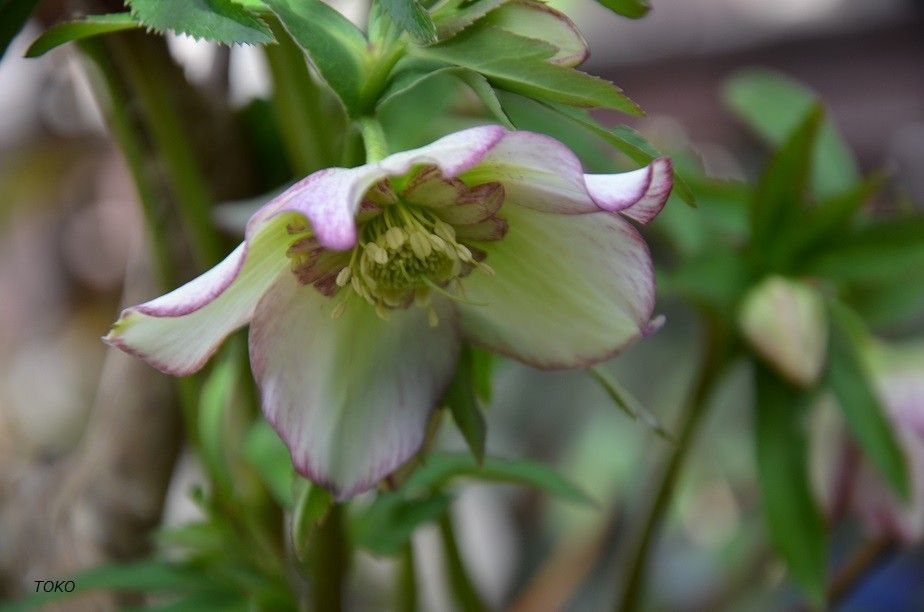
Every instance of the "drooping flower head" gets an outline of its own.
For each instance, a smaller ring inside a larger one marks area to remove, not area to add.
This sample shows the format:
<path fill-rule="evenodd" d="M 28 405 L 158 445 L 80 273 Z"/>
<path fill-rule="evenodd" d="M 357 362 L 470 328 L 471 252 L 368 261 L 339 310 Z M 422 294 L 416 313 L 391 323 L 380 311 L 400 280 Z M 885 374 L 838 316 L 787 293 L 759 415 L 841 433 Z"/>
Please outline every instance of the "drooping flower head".
<path fill-rule="evenodd" d="M 185 376 L 201 368 L 228 334 L 249 322 L 250 359 L 265 414 L 288 445 L 298 471 L 344 498 L 368 489 L 408 459 L 421 445 L 428 416 L 453 376 L 461 342 L 471 342 L 541 368 L 585 367 L 618 352 L 649 331 L 655 295 L 651 261 L 645 242 L 623 216 L 645 224 L 661 210 L 672 188 L 670 160 L 660 159 L 645 168 L 624 174 L 585 175 L 576 156 L 561 143 L 542 135 L 486 125 L 449 135 L 431 144 L 352 169 L 330 168 L 310 175 L 264 206 L 248 222 L 244 242 L 212 270 L 165 296 L 125 310 L 105 340 L 168 373 Z"/>

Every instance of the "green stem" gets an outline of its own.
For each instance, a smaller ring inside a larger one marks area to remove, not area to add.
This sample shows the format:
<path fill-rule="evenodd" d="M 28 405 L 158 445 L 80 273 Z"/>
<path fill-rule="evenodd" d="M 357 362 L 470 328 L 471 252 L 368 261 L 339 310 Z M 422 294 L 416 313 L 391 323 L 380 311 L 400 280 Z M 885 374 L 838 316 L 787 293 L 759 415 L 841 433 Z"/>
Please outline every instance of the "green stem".
<path fill-rule="evenodd" d="M 185 226 L 190 235 L 199 265 L 204 268 L 218 262 L 223 254 L 220 240 L 210 216 L 211 197 L 208 186 L 201 174 L 194 147 L 190 140 L 188 130 L 177 113 L 171 94 L 173 89 L 164 71 L 164 58 L 159 57 L 151 46 L 151 41 L 141 36 L 125 36 L 113 37 L 115 57 L 142 109 L 155 144 L 160 153 Z"/>
<path fill-rule="evenodd" d="M 418 608 L 417 587 L 417 583 L 413 542 L 409 541 L 404 547 L 399 560 L 397 598 L 396 607 L 399 612 L 415 612 Z"/>
<path fill-rule="evenodd" d="M 371 163 L 382 159 L 388 155 L 388 147 L 383 128 L 378 120 L 372 117 L 362 117 L 357 120 L 362 136 L 365 149 L 366 159 L 366 163 Z"/>
<path fill-rule="evenodd" d="M 310 575 L 310 584 L 314 610 L 326 612 L 336 612 L 343 609 L 343 595 L 345 580 L 349 569 L 350 552 L 345 533 L 344 509 L 341 504 L 334 504 L 325 519 L 318 527 L 313 544 L 309 549 L 307 562 Z"/>
<path fill-rule="evenodd" d="M 465 612 L 483 612 L 489 609 L 482 601 L 466 570 L 457 542 L 451 517 L 447 511 L 440 519 L 439 526 L 446 558 L 446 565 L 452 593 L 459 609 Z"/>
<path fill-rule="evenodd" d="M 275 18 L 267 18 L 278 44 L 263 47 L 272 74 L 274 92 L 273 101 L 282 137 L 291 161 L 297 174 L 302 176 L 324 167 L 332 165 L 337 158 L 333 145 L 331 114 L 324 108 L 321 89 L 309 71 L 303 52 Z"/>
<path fill-rule="evenodd" d="M 615 610 L 623 612 L 633 612 L 639 608 L 644 588 L 649 556 L 653 545 L 656 540 L 673 495 L 674 489 L 697 432 L 707 413 L 712 392 L 725 367 L 727 346 L 724 333 L 719 324 L 707 321 L 706 346 L 702 366 L 684 415 L 679 436 L 648 502 L 646 515 L 637 536 L 629 541 L 635 543 L 628 567 L 624 590 Z"/>

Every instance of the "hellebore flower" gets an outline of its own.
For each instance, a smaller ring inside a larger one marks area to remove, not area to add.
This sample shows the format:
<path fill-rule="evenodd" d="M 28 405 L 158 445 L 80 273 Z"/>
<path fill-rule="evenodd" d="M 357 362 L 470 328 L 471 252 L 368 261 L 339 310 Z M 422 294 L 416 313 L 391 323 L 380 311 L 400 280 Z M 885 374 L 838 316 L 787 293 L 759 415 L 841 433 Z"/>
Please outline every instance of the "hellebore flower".
<path fill-rule="evenodd" d="M 744 298 L 739 315 L 739 325 L 744 336 L 755 351 L 789 381 L 804 387 L 810 387 L 818 380 L 825 362 L 828 324 L 823 300 L 816 290 L 804 283 L 772 275 L 751 290 Z"/>
<path fill-rule="evenodd" d="M 461 341 L 474 343 L 541 368 L 581 367 L 608 358 L 649 331 L 654 302 L 652 263 L 645 242 L 623 216 L 645 224 L 661 210 L 671 190 L 671 164 L 666 158 L 625 174 L 585 175 L 576 156 L 561 143 L 542 135 L 485 125 L 449 135 L 429 145 L 352 169 L 326 168 L 303 179 L 255 213 L 247 224 L 244 242 L 216 267 L 167 295 L 125 310 L 105 340 L 169 374 L 187 375 L 202 367 L 229 333 L 248 323 L 250 360 L 266 416 L 287 444 L 297 470 L 343 499 L 368 489 L 412 456 L 422 444 L 426 422 L 454 374 Z"/>
<path fill-rule="evenodd" d="M 910 497 L 903 501 L 891 488 L 883 475 L 859 454 L 859 450 L 847 434 L 845 424 L 840 420 L 834 406 L 826 406 L 821 415 L 822 422 L 815 432 L 814 448 L 815 484 L 824 504 L 831 513 L 843 508 L 851 508 L 871 536 L 892 537 L 910 543 L 924 540 L 924 343 L 911 343 L 895 346 L 874 342 L 866 350 L 865 359 L 875 387 L 906 458 L 909 471 Z"/>

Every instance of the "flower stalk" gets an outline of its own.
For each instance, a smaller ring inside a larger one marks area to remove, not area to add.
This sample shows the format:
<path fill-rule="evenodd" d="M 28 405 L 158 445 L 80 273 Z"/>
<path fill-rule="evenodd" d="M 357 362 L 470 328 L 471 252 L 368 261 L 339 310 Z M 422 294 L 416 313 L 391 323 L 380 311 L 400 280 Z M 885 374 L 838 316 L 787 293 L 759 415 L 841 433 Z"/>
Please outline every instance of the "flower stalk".
<path fill-rule="evenodd" d="M 617 612 L 634 612 L 641 605 L 651 550 L 658 536 L 684 464 L 695 440 L 696 435 L 708 412 L 709 401 L 727 363 L 729 349 L 727 335 L 721 323 L 707 319 L 704 358 L 692 394 L 685 411 L 676 445 L 670 449 L 671 453 L 645 505 L 645 514 L 636 536 L 628 542 L 633 545 L 631 556 L 625 568 L 626 579 L 624 589 L 616 607 Z"/>
<path fill-rule="evenodd" d="M 364 145 L 366 159 L 366 163 L 370 163 L 378 161 L 384 158 L 388 155 L 388 147 L 386 138 L 381 124 L 375 117 L 361 117 L 357 122 L 359 126 Z"/>

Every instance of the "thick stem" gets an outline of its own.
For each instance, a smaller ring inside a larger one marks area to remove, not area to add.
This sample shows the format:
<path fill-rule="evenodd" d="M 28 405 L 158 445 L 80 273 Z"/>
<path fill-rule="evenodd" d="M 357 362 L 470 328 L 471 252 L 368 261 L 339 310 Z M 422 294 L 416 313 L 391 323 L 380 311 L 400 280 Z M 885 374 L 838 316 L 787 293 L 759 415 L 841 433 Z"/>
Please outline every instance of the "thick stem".
<path fill-rule="evenodd" d="M 458 608 L 465 612 L 485 612 L 488 608 L 482 601 L 466 570 L 458 545 L 451 517 L 447 511 L 440 519 L 439 526 L 444 549 L 446 564 L 451 590 Z"/>
<path fill-rule="evenodd" d="M 643 593 L 649 557 L 670 504 L 675 486 L 698 430 L 708 411 L 709 400 L 726 362 L 726 343 L 725 336 L 719 324 L 707 320 L 706 346 L 702 366 L 683 417 L 680 434 L 646 506 L 645 518 L 635 538 L 629 541 L 635 543 L 632 556 L 627 567 L 625 587 L 615 610 L 623 612 L 632 612 L 638 609 Z"/>
<path fill-rule="evenodd" d="M 303 176 L 321 168 L 332 165 L 338 157 L 333 142 L 333 131 L 336 126 L 331 120 L 331 113 L 324 107 L 321 89 L 310 73 L 303 53 L 276 19 L 268 19 L 278 44 L 263 46 L 273 79 L 273 101 L 283 140 L 296 174 Z"/>
<path fill-rule="evenodd" d="M 414 612 L 418 609 L 417 586 L 417 582 L 413 542 L 409 541 L 404 547 L 399 559 L 397 593 L 396 594 L 396 609 L 400 612 Z"/>
<path fill-rule="evenodd" d="M 343 594 L 345 580 L 349 569 L 350 553 L 345 532 L 344 510 L 342 505 L 334 503 L 324 521 L 318 527 L 313 545 L 308 552 L 308 566 L 312 601 L 314 610 L 326 612 L 336 612 L 343 609 Z"/>

